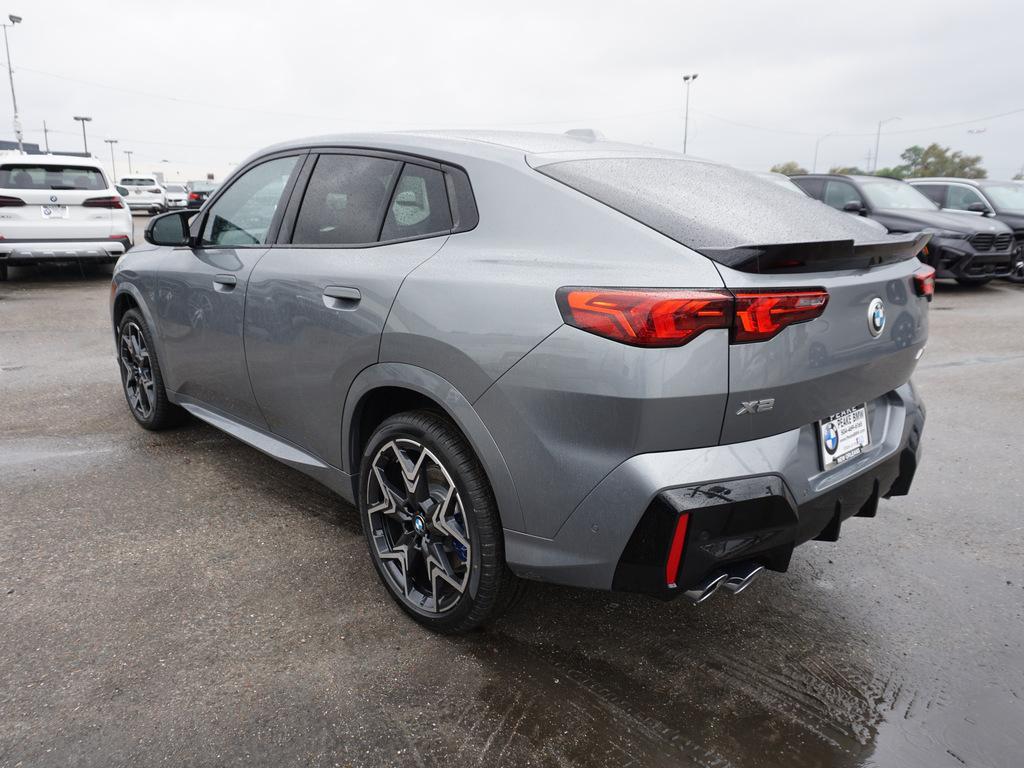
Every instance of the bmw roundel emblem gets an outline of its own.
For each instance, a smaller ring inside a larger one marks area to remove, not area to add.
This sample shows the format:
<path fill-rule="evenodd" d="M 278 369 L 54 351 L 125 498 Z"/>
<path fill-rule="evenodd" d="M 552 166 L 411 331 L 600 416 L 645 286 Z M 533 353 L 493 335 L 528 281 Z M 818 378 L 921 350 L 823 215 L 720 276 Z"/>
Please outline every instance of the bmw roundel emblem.
<path fill-rule="evenodd" d="M 50 195 L 49 199 L 51 203 L 56 203 L 58 199 L 59 198 L 55 195 Z"/>
<path fill-rule="evenodd" d="M 869 303 L 867 319 L 869 331 L 873 337 L 878 337 L 884 329 L 886 321 L 884 304 L 881 298 L 876 297 Z"/>
<path fill-rule="evenodd" d="M 825 450 L 830 455 L 834 455 L 838 449 L 839 439 L 838 431 L 834 422 L 829 421 L 823 428 L 823 442 Z"/>

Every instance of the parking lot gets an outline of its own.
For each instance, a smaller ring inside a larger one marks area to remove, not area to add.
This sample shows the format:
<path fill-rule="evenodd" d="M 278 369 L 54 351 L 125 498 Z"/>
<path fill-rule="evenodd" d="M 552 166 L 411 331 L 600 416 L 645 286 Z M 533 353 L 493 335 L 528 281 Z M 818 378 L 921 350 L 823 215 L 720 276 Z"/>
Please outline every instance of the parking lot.
<path fill-rule="evenodd" d="M 923 461 L 911 496 L 883 502 L 876 519 L 851 518 L 837 544 L 812 542 L 796 551 L 789 574 L 769 574 L 741 596 L 718 595 L 701 606 L 538 585 L 500 622 L 485 632 L 454 638 L 429 634 L 397 611 L 373 572 L 355 511 L 316 483 L 198 421 L 166 433 L 146 433 L 131 420 L 119 386 L 108 314 L 109 269 L 13 268 L 0 297 L 0 766 L 296 765 L 791 766 L 1020 766 L 1024 757 L 1024 487 L 1019 468 L 1024 342 L 1024 287 L 1003 282 L 973 289 L 942 283 L 932 306 L 931 339 L 915 379 L 929 410 Z"/>

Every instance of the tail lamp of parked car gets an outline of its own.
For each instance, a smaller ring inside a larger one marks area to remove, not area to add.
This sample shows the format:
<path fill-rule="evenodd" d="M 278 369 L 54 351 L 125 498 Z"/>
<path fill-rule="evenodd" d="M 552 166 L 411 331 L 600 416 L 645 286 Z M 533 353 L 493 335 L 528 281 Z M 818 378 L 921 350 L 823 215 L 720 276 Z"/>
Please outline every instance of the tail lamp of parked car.
<path fill-rule="evenodd" d="M 707 329 L 729 329 L 732 343 L 760 342 L 773 338 L 787 326 L 812 320 L 823 313 L 828 303 L 828 292 L 822 288 L 770 290 L 678 289 L 624 289 L 565 287 L 558 290 L 556 297 L 563 319 L 568 325 L 629 345 L 643 347 L 675 347 L 684 345 Z"/>
<path fill-rule="evenodd" d="M 934 295 L 935 287 L 935 278 L 936 270 L 930 266 L 922 266 L 913 276 L 915 291 L 918 296 L 926 298 L 930 303 Z"/>
<path fill-rule="evenodd" d="M 117 196 L 110 196 L 108 197 L 97 197 L 87 199 L 82 203 L 83 207 L 118 209 L 125 207 L 121 197 Z"/>
<path fill-rule="evenodd" d="M 19 207 L 27 205 L 22 199 L 11 196 L 0 196 L 0 207 Z"/>
<path fill-rule="evenodd" d="M 198 193 L 194 192 L 190 192 L 188 196 L 188 199 L 193 201 L 201 199 L 201 195 Z"/>

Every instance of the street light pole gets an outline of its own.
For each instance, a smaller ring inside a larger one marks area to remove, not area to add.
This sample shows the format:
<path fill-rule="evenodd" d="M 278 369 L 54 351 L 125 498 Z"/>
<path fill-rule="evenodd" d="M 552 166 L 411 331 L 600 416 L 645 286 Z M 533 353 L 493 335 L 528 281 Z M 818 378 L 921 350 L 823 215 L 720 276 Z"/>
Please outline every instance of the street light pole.
<path fill-rule="evenodd" d="M 818 155 L 820 143 L 825 139 L 835 135 L 835 133 L 831 132 L 817 137 L 815 145 L 814 156 L 811 173 L 815 173 L 818 159 Z"/>
<path fill-rule="evenodd" d="M 17 140 L 19 152 L 24 153 L 23 142 L 23 136 L 18 113 L 13 76 L 13 66 L 10 53 L 8 38 L 7 29 L 21 22 L 22 18 L 11 13 L 8 17 L 10 24 L 2 24 L 3 28 L 6 55 L 12 99 L 13 111 L 13 124 L 15 136 Z"/>
<path fill-rule="evenodd" d="M 116 170 L 116 164 L 114 150 L 114 144 L 118 143 L 118 139 L 105 139 L 104 141 L 110 145 L 110 149 L 112 162 L 112 168 L 113 176 L 116 180 L 117 177 Z"/>
<path fill-rule="evenodd" d="M 872 172 L 877 171 L 878 165 L 878 159 L 880 139 L 881 130 L 883 125 L 895 121 L 902 119 L 898 117 L 894 117 L 885 120 L 879 121 L 876 133 L 876 140 Z"/>
<path fill-rule="evenodd" d="M 86 122 L 92 121 L 92 118 L 88 116 L 74 116 L 74 120 L 81 122 L 82 127 L 84 151 L 87 157 L 89 155 L 86 133 Z"/>
<path fill-rule="evenodd" d="M 124 153 L 127 155 L 129 168 L 129 174 L 133 174 L 133 171 L 131 157 L 134 151 L 128 150 L 124 150 Z"/>
<path fill-rule="evenodd" d="M 684 129 L 684 142 L 683 153 L 687 154 L 688 136 L 688 120 L 691 82 L 699 76 L 695 73 L 688 75 L 684 75 L 683 79 L 686 84 L 686 97 L 685 106 Z"/>

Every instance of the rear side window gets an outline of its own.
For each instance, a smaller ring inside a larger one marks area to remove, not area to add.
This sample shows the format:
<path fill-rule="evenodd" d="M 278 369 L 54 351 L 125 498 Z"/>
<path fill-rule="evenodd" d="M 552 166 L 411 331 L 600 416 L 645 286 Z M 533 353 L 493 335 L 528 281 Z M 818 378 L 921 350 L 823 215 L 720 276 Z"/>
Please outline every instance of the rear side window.
<path fill-rule="evenodd" d="M 448 233 L 452 227 L 452 220 L 449 208 L 444 176 L 440 171 L 411 164 L 405 164 L 387 212 L 380 240 L 390 240 L 414 237 L 421 237 L 432 234 Z"/>
<path fill-rule="evenodd" d="M 319 157 L 305 192 L 297 217 L 292 243 L 298 245 L 352 245 L 376 242 L 395 178 L 402 164 L 390 159 L 353 155 L 326 154 Z"/>
<path fill-rule="evenodd" d="M 937 184 L 922 184 L 920 185 L 913 185 L 916 189 L 932 201 L 941 207 L 945 207 L 945 200 L 946 186 Z"/>
<path fill-rule="evenodd" d="M 102 190 L 107 188 L 106 182 L 99 169 L 83 166 L 37 165 L 27 164 L 5 164 L 0 167 L 0 188 L 30 190 Z"/>
<path fill-rule="evenodd" d="M 755 175 L 723 165 L 680 158 L 618 157 L 563 161 L 537 166 L 537 170 L 631 217 L 673 239 L 694 249 L 733 249 L 743 246 L 784 244 L 844 240 L 875 242 L 879 238 L 876 229 L 865 225 L 857 217 L 824 208 L 807 197 L 799 196 Z"/>

